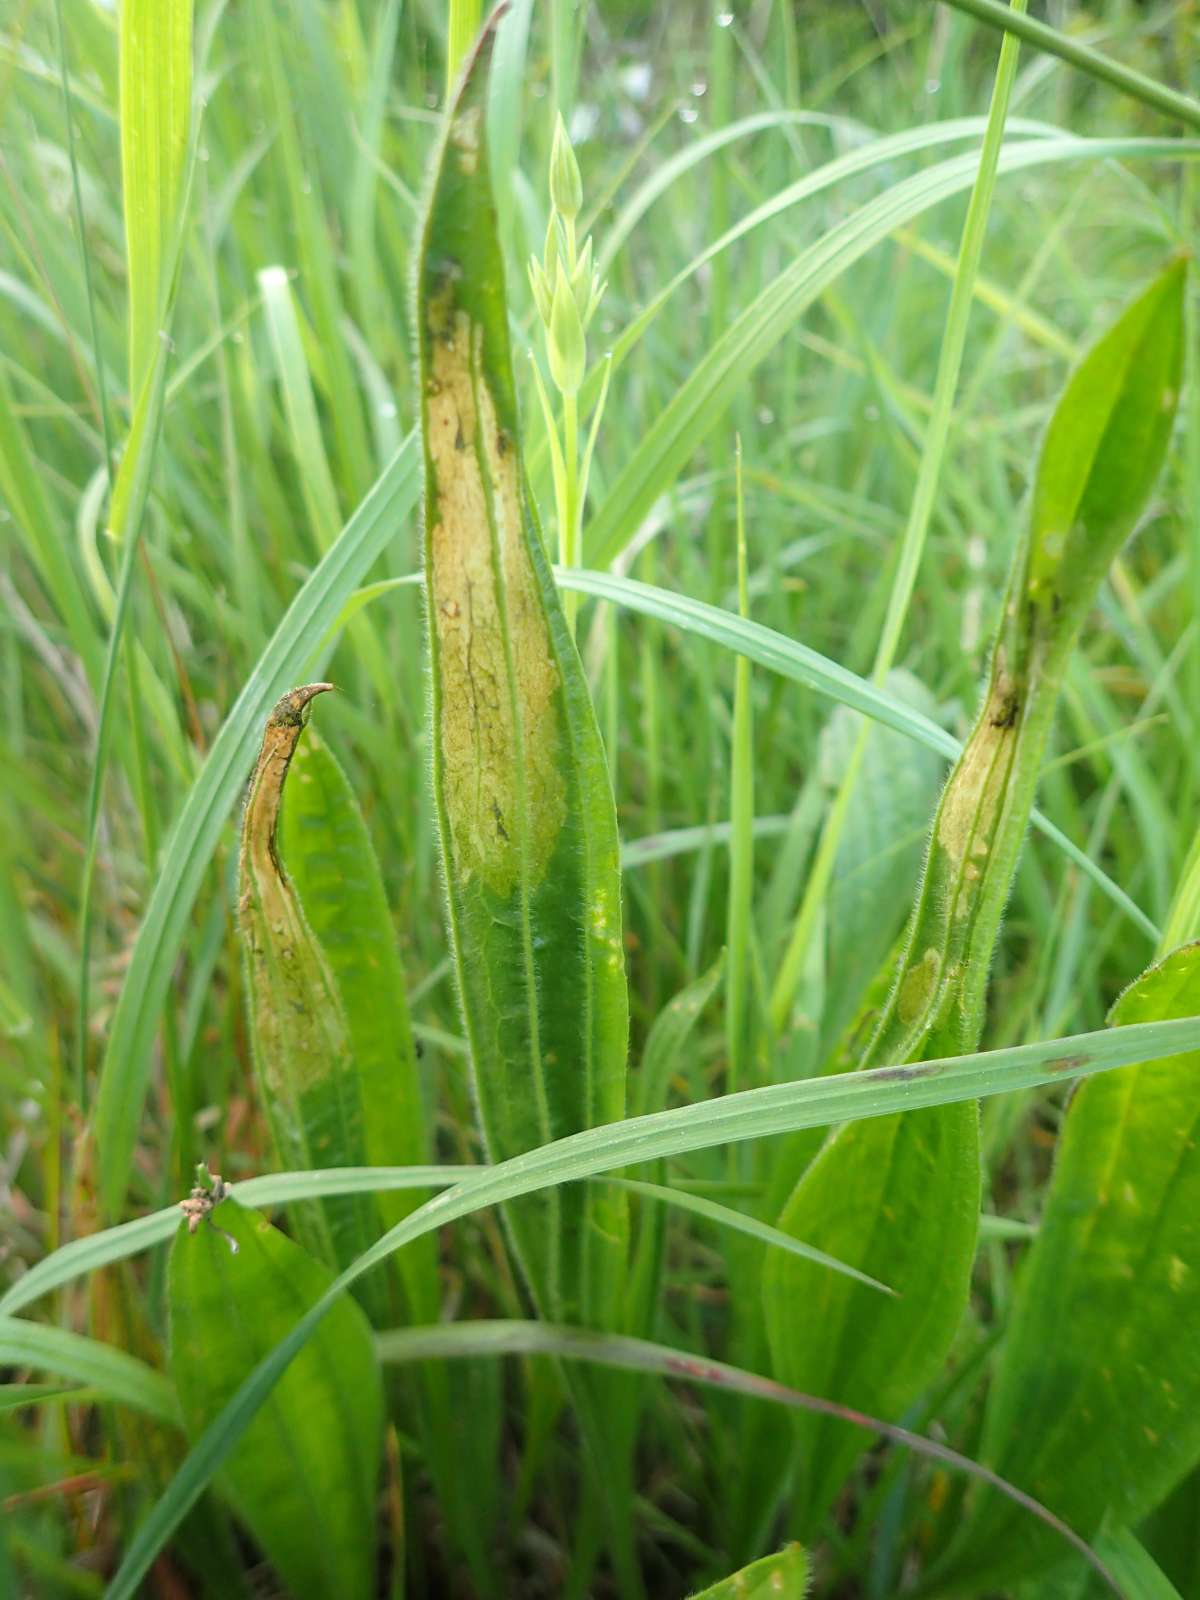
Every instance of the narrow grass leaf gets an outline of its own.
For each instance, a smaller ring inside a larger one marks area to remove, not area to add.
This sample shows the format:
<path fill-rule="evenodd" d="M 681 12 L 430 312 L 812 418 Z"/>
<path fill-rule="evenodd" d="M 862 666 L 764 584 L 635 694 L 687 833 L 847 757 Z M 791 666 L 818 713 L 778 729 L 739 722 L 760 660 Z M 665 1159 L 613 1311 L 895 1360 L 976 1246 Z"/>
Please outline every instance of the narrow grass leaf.
<path fill-rule="evenodd" d="M 692 1193 L 660 1184 L 631 1179 L 615 1179 L 614 1184 L 624 1190 L 664 1204 L 670 1204 L 723 1228 L 739 1232 L 764 1244 L 797 1256 L 834 1272 L 844 1273 L 853 1279 L 882 1293 L 892 1293 L 888 1286 L 820 1251 L 814 1250 L 799 1240 L 747 1214 Z"/>
<path fill-rule="evenodd" d="M 648 1034 L 633 1088 L 634 1112 L 639 1115 L 663 1109 L 667 1103 L 671 1077 L 678 1070 L 681 1055 L 693 1033 L 701 1015 L 710 1002 L 724 974 L 725 958 L 723 952 L 707 971 L 667 1002 L 656 1018 Z"/>
<path fill-rule="evenodd" d="M 128 335 L 128 370 L 130 394 L 140 397 L 159 348 L 174 269 L 175 241 L 184 186 L 190 123 L 192 82 L 192 0 L 125 0 L 120 9 L 120 108 L 122 173 L 129 296 Z"/>
<path fill-rule="evenodd" d="M 67 1384 L 10 1383 L 0 1385 L 0 1413 L 60 1400 L 85 1403 L 100 1397 L 96 1390 Z"/>
<path fill-rule="evenodd" d="M 178 1221 L 179 1207 L 170 1206 L 133 1221 L 70 1241 L 36 1263 L 0 1297 L 0 1315 L 15 1313 L 55 1288 L 119 1260 L 128 1259 L 171 1239 Z M 240 1204 L 270 1210 L 293 1201 L 321 1199 L 331 1195 L 382 1194 L 450 1186 L 478 1171 L 477 1166 L 446 1166 L 343 1168 L 293 1173 L 279 1173 L 238 1181 L 235 1194 Z"/>
<path fill-rule="evenodd" d="M 748 657 L 775 672 L 854 709 L 952 759 L 964 748 L 958 740 L 909 703 L 779 632 L 699 600 L 627 578 L 591 571 L 558 571 L 559 583 L 671 624 Z M 1158 930 L 1131 898 L 1095 862 L 1037 810 L 1032 813 L 1033 825 L 1069 857 L 1152 941 L 1158 939 Z"/>
<path fill-rule="evenodd" d="M 310 528 L 316 549 L 322 553 L 329 548 L 342 523 L 334 481 L 325 450 L 290 281 L 285 268 L 274 266 L 259 271 L 258 278 L 284 408 Z"/>
<path fill-rule="evenodd" d="M 213 743 L 164 848 L 162 866 L 143 916 L 111 1024 L 95 1109 L 102 1200 L 109 1216 L 118 1212 L 127 1190 L 150 1070 L 154 1036 L 194 903 L 261 735 L 261 723 L 280 694 L 309 668 L 313 649 L 415 504 L 418 491 L 418 453 L 415 438 L 409 437 L 329 551 L 293 599 Z"/>
<path fill-rule="evenodd" d="M 143 1362 L 122 1350 L 68 1330 L 0 1314 L 0 1366 L 34 1369 L 87 1385 L 98 1399 L 122 1403 L 161 1422 L 178 1426 L 179 1412 L 171 1382 Z M 12 1403 L 23 1404 L 19 1393 L 20 1385 Z"/>

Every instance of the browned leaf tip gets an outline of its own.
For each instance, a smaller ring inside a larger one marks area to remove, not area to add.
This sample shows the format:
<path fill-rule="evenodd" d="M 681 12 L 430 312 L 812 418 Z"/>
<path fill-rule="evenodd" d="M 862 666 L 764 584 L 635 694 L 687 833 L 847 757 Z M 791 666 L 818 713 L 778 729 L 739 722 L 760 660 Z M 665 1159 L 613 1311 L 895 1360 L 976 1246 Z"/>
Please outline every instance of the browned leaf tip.
<path fill-rule="evenodd" d="M 320 682 L 294 688 L 286 692 L 277 702 L 271 712 L 267 724 L 268 728 L 303 726 L 310 703 L 317 695 L 334 690 L 336 685 L 326 682 Z"/>

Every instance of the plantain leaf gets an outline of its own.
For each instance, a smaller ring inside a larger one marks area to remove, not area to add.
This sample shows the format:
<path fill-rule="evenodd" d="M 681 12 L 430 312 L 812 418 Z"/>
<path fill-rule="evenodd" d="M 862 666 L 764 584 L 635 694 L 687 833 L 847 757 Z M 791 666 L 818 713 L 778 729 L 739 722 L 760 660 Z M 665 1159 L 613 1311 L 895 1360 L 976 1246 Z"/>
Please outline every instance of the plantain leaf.
<path fill-rule="evenodd" d="M 1097 1552 L 1126 1594 L 1138 1596 L 1138 1600 L 1184 1600 L 1179 1592 L 1143 1545 L 1127 1530 L 1122 1530 L 1097 1540 Z"/>
<path fill-rule="evenodd" d="M 988 971 L 1023 839 L 1066 662 L 1102 576 L 1130 530 L 1161 467 L 1178 397 L 1182 356 L 1182 263 L 1174 263 L 1129 305 L 1086 355 L 1064 392 L 1044 440 L 1025 536 L 1016 553 L 982 709 L 943 792 L 895 986 L 861 1064 L 869 1067 L 974 1051 L 982 1028 Z M 978 1122 L 974 1106 L 958 1105 L 840 1130 L 799 1181 L 778 1226 L 896 1288 L 897 1300 L 865 1302 L 846 1278 L 818 1283 L 812 1264 L 778 1254 L 767 1263 L 763 1290 L 773 1358 L 782 1381 L 889 1417 L 904 1407 L 940 1368 L 967 1303 L 979 1194 Z M 808 1418 L 800 1424 L 803 1453 L 800 1528 L 815 1525 L 862 1446 L 845 1428 Z"/>
<path fill-rule="evenodd" d="M 283 858 L 336 985 L 344 1013 L 358 1094 L 363 1108 L 361 1159 L 375 1167 L 418 1166 L 428 1159 L 429 1140 L 402 969 L 379 867 L 361 810 L 344 772 L 328 749 L 310 731 L 295 749 L 284 794 L 279 832 Z M 464 1425 L 442 1369 L 430 1366 L 422 1374 L 421 1438 L 424 1456 L 459 1548 L 477 1547 L 477 1569 L 487 1570 L 486 1529 L 481 1524 L 477 1500 L 464 1491 L 457 1435 Z M 397 1257 L 409 1321 L 436 1320 L 440 1313 L 436 1239 L 429 1235 Z M 378 1233 L 394 1225 L 428 1197 L 429 1190 L 413 1187 L 377 1192 Z M 386 1287 L 364 1303 L 378 1321 Z"/>
<path fill-rule="evenodd" d="M 807 1557 L 801 1545 L 793 1544 L 778 1553 L 763 1558 L 696 1594 L 693 1600 L 803 1600 L 809 1589 L 810 1571 Z"/>
<path fill-rule="evenodd" d="M 985 1428 L 984 1455 L 1006 1476 L 1026 1488 L 1083 1534 L 1137 1524 L 1200 1459 L 1200 1346 L 1195 1333 L 1200 1316 L 1200 1052 L 1143 1064 L 1081 1088 L 1069 1109 L 1044 1217 L 1019 1284 Z M 951 1553 L 952 1570 L 990 1589 L 1045 1566 L 1058 1552 L 1033 1529 L 1014 1539 L 1006 1509 L 988 1497 Z M 1109 1019 L 1115 1027 L 1200 1013 L 1200 944 L 1189 944 L 1152 967 L 1119 998 Z"/>
<path fill-rule="evenodd" d="M 333 686 L 314 683 L 285 693 L 269 716 L 244 812 L 239 870 L 239 923 L 245 954 L 250 1033 L 261 1098 L 283 1166 L 300 1167 L 368 1165 L 368 1127 L 373 1119 L 364 1113 L 364 1091 L 337 982 L 276 849 L 277 824 L 285 781 L 313 699 Z M 310 1252 L 331 1265 L 345 1266 L 379 1234 L 376 1204 L 368 1196 L 340 1196 L 294 1209 L 297 1226 Z M 377 1279 L 369 1286 L 379 1311 L 384 1307 Z"/>
<path fill-rule="evenodd" d="M 220 1479 L 234 1508 L 294 1595 L 309 1600 L 363 1600 L 374 1593 L 376 1483 L 382 1445 L 383 1413 L 381 1377 L 367 1320 L 352 1298 L 342 1296 L 283 1376 L 225 1463 Z M 169 1258 L 170 1367 L 189 1436 L 198 1437 L 262 1359 L 326 1291 L 332 1279 L 329 1271 L 260 1217 L 227 1199 L 193 1232 L 179 1228 Z"/>
<path fill-rule="evenodd" d="M 284 793 L 279 830 L 282 858 L 335 981 L 347 1023 L 356 1076 L 366 1114 L 363 1125 L 363 1162 L 372 1166 L 417 1166 L 428 1160 L 429 1140 L 406 995 L 406 985 L 378 863 L 358 802 L 343 771 L 331 752 L 311 733 L 296 747 Z M 393 1191 L 379 1206 L 389 1227 L 427 1197 L 419 1190 Z"/>
<path fill-rule="evenodd" d="M 486 147 L 487 82 L 493 35 L 489 30 L 465 75 L 437 156 L 418 269 L 418 311 L 426 488 L 425 562 L 431 663 L 434 789 L 449 898 L 451 935 L 482 1128 L 493 1160 L 623 1116 L 628 1025 L 615 810 L 602 747 L 581 664 L 553 581 L 523 470 L 500 253 Z M 507 1211 L 510 1229 L 534 1298 L 543 1311 L 604 1326 L 613 1314 L 625 1251 L 625 1205 L 612 1189 L 598 1186 L 553 1192 Z"/>
<path fill-rule="evenodd" d="M 887 1299 L 845 1277 L 779 1251 L 768 1254 L 763 1271 L 763 1304 L 775 1371 L 781 1382 L 890 1419 L 900 1416 L 911 1398 L 938 1371 L 961 1318 L 975 1243 L 980 1179 L 973 1104 L 889 1117 L 862 1126 L 863 1137 L 838 1136 L 823 1147 L 799 1181 L 778 1223 L 781 1231 L 806 1240 L 897 1290 L 899 1298 Z M 810 1414 L 796 1419 L 800 1454 L 794 1502 L 798 1528 L 811 1532 L 865 1445 L 861 1435 L 836 1419 Z"/>

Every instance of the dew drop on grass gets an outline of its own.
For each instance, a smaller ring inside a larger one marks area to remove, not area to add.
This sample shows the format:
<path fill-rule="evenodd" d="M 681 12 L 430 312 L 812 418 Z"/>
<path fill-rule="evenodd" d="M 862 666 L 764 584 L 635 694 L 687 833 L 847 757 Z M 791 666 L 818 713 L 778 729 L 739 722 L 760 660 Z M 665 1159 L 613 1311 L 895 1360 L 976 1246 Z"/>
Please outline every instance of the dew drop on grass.
<path fill-rule="evenodd" d="M 734 20 L 733 13 L 728 11 L 719 13 L 715 20 L 718 27 L 723 28 L 727 28 L 731 26 Z"/>
<path fill-rule="evenodd" d="M 699 113 L 695 107 L 686 105 L 680 108 L 679 113 L 680 120 L 687 124 L 695 123 L 698 119 Z"/>

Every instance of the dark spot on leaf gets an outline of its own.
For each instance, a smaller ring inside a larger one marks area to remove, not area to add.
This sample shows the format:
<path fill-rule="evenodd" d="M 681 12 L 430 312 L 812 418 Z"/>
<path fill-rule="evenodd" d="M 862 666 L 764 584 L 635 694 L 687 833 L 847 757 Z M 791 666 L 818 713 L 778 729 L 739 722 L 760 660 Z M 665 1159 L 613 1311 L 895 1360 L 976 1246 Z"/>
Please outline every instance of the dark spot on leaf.
<path fill-rule="evenodd" d="M 1088 1065 L 1092 1059 L 1087 1054 L 1076 1054 L 1050 1059 L 1045 1064 L 1046 1070 L 1051 1072 L 1060 1073 L 1072 1072 Z"/>
<path fill-rule="evenodd" d="M 1005 697 L 996 715 L 992 718 L 991 726 L 1001 729 L 1010 729 L 1016 724 L 1021 708 L 1020 696 L 1014 691 L 1010 691 Z"/>

